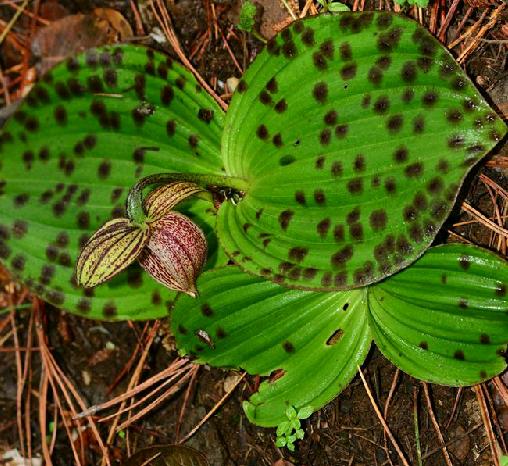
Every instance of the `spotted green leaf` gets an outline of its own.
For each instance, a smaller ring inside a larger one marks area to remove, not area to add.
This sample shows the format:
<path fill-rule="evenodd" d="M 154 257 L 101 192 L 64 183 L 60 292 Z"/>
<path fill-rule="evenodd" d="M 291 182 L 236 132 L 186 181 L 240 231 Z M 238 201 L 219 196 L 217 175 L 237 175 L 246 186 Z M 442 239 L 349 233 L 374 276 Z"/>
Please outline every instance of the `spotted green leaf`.
<path fill-rule="evenodd" d="M 409 265 L 428 248 L 451 209 L 466 174 L 505 134 L 506 128 L 443 46 L 414 21 L 381 11 L 322 16 L 296 22 L 269 41 L 265 50 L 258 55 L 240 82 L 227 113 L 222 150 L 226 174 L 244 179 L 249 187 L 239 205 L 224 204 L 218 213 L 218 232 L 226 252 L 245 270 L 288 287 L 321 290 L 347 289 L 373 283 Z"/>
<path fill-rule="evenodd" d="M 62 308 L 94 318 L 121 319 L 148 319 L 167 315 L 167 304 L 176 294 L 158 284 L 135 264 L 109 282 L 91 290 L 78 289 L 73 279 L 74 265 L 80 249 L 90 235 L 109 219 L 126 216 L 124 207 L 127 191 L 140 177 L 163 171 L 221 174 L 220 141 L 224 116 L 222 111 L 198 85 L 195 79 L 178 64 L 167 57 L 141 47 L 127 46 L 91 50 L 58 66 L 43 77 L 30 93 L 0 134 L 0 257 L 4 264 L 42 298 Z M 216 244 L 213 232 L 215 213 L 210 203 L 198 199 L 183 203 L 181 209 L 203 228 L 210 240 L 209 249 L 214 254 Z"/>
<path fill-rule="evenodd" d="M 454 386 L 478 383 L 497 375 L 506 368 L 505 353 L 508 340 L 508 301 L 507 297 L 508 275 L 508 265 L 496 255 L 476 247 L 460 245 L 447 245 L 433 248 L 411 267 L 380 284 L 371 288 L 369 294 L 369 304 L 372 328 L 376 343 L 380 349 L 390 360 L 404 371 L 420 379 Z"/>
<path fill-rule="evenodd" d="M 287 419 L 286 414 L 287 407 L 319 409 L 345 388 L 356 372 L 357 365 L 362 363 L 370 346 L 371 339 L 366 306 L 366 289 L 336 293 L 318 293 L 284 288 L 264 279 L 246 274 L 235 265 L 204 272 L 198 279 L 199 298 L 195 299 L 184 296 L 179 297 L 172 315 L 172 324 L 178 347 L 183 352 L 197 357 L 197 361 L 221 367 L 240 367 L 251 373 L 269 377 L 259 386 L 259 391 L 243 404 L 250 421 L 263 426 L 274 426 Z"/>
<path fill-rule="evenodd" d="M 432 248 L 412 266 L 381 282 L 362 289 L 324 293 L 289 289 L 242 272 L 238 267 L 219 268 L 205 273 L 197 280 L 201 295 L 196 301 L 184 296 L 178 299 L 172 317 L 172 326 L 178 346 L 183 353 L 196 357 L 197 361 L 215 366 L 243 368 L 250 373 L 268 377 L 243 406 L 250 421 L 263 426 L 275 426 L 287 420 L 287 407 L 318 409 L 344 389 L 367 354 L 372 338 L 387 357 L 405 372 L 423 380 L 455 386 L 474 384 L 495 376 L 507 367 L 503 357 L 508 341 L 508 302 L 507 298 L 508 264 L 493 254 L 475 247 L 459 245 L 446 245 Z"/>

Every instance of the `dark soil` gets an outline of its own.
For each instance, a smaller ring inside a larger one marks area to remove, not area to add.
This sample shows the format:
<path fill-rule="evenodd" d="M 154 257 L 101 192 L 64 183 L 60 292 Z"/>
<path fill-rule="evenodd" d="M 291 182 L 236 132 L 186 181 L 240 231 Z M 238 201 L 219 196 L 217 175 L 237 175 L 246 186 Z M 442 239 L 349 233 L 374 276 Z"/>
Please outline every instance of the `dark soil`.
<path fill-rule="evenodd" d="M 400 462 L 374 412 L 360 379 L 356 377 L 343 393 L 308 420 L 305 427 L 306 435 L 294 454 L 274 447 L 275 434 L 273 429 L 258 428 L 247 421 L 240 404 L 249 397 L 255 386 L 254 378 L 244 380 L 221 409 L 186 443 L 206 454 L 211 466 L 272 465 L 282 457 L 295 464 L 316 466 L 333 465 L 396 465 Z M 108 388 L 127 362 L 137 341 L 136 336 L 144 324 L 108 323 L 85 320 L 47 308 L 47 324 L 49 344 L 56 359 L 90 406 L 122 393 L 126 386 L 126 377 L 110 395 Z M 221 32 L 216 38 L 211 21 L 211 0 L 181 0 L 169 3 L 175 28 L 183 49 L 202 75 L 220 95 L 226 93 L 223 83 L 232 76 L 240 77 L 240 72 L 223 44 Z M 430 386 L 433 409 L 446 442 L 457 440 L 448 447 L 455 465 L 478 466 L 493 464 L 488 441 L 474 392 L 469 388 L 463 389 L 459 397 L 457 388 Z M 445 465 L 439 442 L 424 401 L 422 383 L 400 373 L 386 420 L 411 464 L 417 465 L 415 419 L 418 423 L 423 464 L 431 466 Z M 472 78 L 484 88 L 499 107 L 506 108 L 508 85 L 506 59 L 499 59 L 503 47 L 488 44 L 477 49 L 467 62 L 467 70 Z M 136 424 L 130 431 L 129 441 L 134 450 L 153 443 L 174 443 L 176 424 L 184 398 L 183 391 Z M 0 353 L 0 451 L 18 447 L 16 420 L 16 367 L 13 353 Z M 229 372 L 205 366 L 201 368 L 180 431 L 184 435 L 224 396 L 224 384 Z M 379 407 L 383 410 L 397 369 L 373 348 L 363 368 Z M 468 218 L 457 209 L 440 236 L 440 241 L 448 240 L 448 228 L 478 244 L 490 246 L 490 232 L 477 223 L 454 229 L 453 223 Z M 237 29 L 228 39 L 233 54 L 242 68 L 251 61 L 261 43 Z M 166 368 L 177 354 L 167 351 L 160 336 L 150 353 L 143 376 L 147 378 Z M 119 9 L 133 25 L 134 19 L 127 1 L 100 2 L 90 0 L 82 2 L 61 1 L 71 12 L 88 11 L 96 5 Z M 223 33 L 226 37 L 239 10 L 236 1 L 218 0 L 213 5 Z M 491 214 L 492 206 L 485 190 L 477 180 L 478 173 L 470 179 L 468 201 L 485 214 Z M 57 439 L 54 457 L 55 465 L 74 465 L 67 438 L 62 427 Z M 34 455 L 40 454 L 37 404 L 34 400 L 31 413 Z M 507 172 L 496 169 L 483 169 L 502 186 L 508 187 Z M 452 35 L 467 9 L 461 1 L 450 29 Z M 28 311 L 18 315 L 18 331 L 23 337 L 28 319 Z M 40 365 L 36 354 L 32 363 L 34 381 L 39 379 Z M 119 458 L 125 454 L 125 441 L 118 440 L 114 453 Z M 99 453 L 91 448 L 88 454 L 89 464 L 99 464 Z M 474 10 L 468 25 L 481 16 L 481 10 Z M 205 37 L 209 42 L 205 48 L 198 50 Z M 364 9 L 372 9 L 375 5 L 368 0 Z M 105 359 L 97 363 L 98 351 Z M 105 352 L 106 344 L 115 348 Z M 506 146 L 497 151 L 506 152 Z"/>

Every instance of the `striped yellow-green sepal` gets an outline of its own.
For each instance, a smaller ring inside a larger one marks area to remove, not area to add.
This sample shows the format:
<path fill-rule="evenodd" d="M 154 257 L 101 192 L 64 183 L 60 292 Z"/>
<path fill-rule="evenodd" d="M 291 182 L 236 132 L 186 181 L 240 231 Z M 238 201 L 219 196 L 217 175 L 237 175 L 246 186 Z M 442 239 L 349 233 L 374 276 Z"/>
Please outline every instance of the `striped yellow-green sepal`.
<path fill-rule="evenodd" d="M 77 262 L 76 273 L 77 284 L 86 288 L 96 286 L 106 281 L 124 269 L 136 259 L 148 240 L 148 228 L 133 224 L 127 219 L 120 218 L 110 221 L 105 224 L 91 237 L 82 250 Z"/>
<path fill-rule="evenodd" d="M 205 190 L 194 183 L 188 182 L 175 182 L 157 188 L 150 193 L 146 198 L 144 202 L 145 209 L 150 222 L 158 220 L 168 214 L 178 204 L 190 196 Z"/>

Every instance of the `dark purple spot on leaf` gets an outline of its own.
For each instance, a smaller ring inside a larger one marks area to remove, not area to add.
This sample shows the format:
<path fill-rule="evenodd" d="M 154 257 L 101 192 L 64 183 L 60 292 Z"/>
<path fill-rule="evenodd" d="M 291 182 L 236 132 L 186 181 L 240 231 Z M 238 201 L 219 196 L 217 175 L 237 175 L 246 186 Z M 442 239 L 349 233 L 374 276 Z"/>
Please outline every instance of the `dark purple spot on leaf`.
<path fill-rule="evenodd" d="M 320 103 L 324 103 L 326 101 L 328 94 L 328 87 L 324 82 L 320 82 L 315 85 L 313 89 L 313 95 L 316 101 Z"/>
<path fill-rule="evenodd" d="M 334 161 L 331 166 L 331 172 L 332 176 L 337 177 L 342 175 L 343 171 L 342 163 L 339 161 Z"/>
<path fill-rule="evenodd" d="M 373 230 L 377 232 L 384 229 L 386 227 L 387 219 L 387 215 L 385 210 L 384 209 L 380 209 L 372 212 L 370 216 L 370 224 Z"/>
<path fill-rule="evenodd" d="M 288 227 L 291 220 L 294 214 L 294 212 L 290 210 L 285 210 L 279 215 L 278 219 L 280 227 L 285 231 Z"/>
<path fill-rule="evenodd" d="M 406 167 L 404 171 L 405 175 L 410 178 L 416 177 L 420 177 L 423 173 L 424 168 L 422 163 L 420 162 L 416 162 L 407 166 Z"/>
<path fill-rule="evenodd" d="M 350 180 L 347 185 L 347 187 L 348 191 L 352 194 L 359 194 L 363 192 L 363 179 L 361 178 L 357 178 Z"/>
<path fill-rule="evenodd" d="M 353 248 L 351 245 L 347 245 L 340 250 L 331 257 L 331 262 L 332 266 L 336 267 L 340 267 L 344 266 L 345 263 L 350 260 L 353 255 Z"/>
<path fill-rule="evenodd" d="M 298 204 L 303 205 L 305 205 L 306 204 L 305 195 L 303 191 L 296 191 L 295 194 L 295 200 Z"/>
<path fill-rule="evenodd" d="M 288 255 L 290 259 L 296 262 L 300 262 L 304 259 L 308 252 L 308 249 L 304 247 L 292 247 L 294 248 L 290 249 Z"/>

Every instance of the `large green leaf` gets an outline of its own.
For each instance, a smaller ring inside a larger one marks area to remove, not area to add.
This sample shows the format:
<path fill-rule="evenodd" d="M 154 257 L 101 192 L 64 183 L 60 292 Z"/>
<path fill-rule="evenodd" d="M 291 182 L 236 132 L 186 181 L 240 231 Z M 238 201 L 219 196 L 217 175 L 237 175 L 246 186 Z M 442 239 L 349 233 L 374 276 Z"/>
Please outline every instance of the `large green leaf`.
<path fill-rule="evenodd" d="M 172 317 L 172 328 L 181 352 L 197 357 L 197 362 L 223 367 L 243 368 L 252 374 L 272 375 L 243 406 L 251 422 L 264 426 L 274 426 L 285 420 L 285 411 L 289 404 L 299 409 L 309 405 L 316 411 L 341 391 L 354 375 L 357 365 L 362 363 L 370 345 L 371 333 L 382 352 L 402 370 L 420 379 L 448 385 L 471 385 L 495 376 L 507 367 L 503 356 L 508 342 L 508 302 L 507 298 L 508 268 L 506 262 L 489 252 L 475 247 L 460 245 L 446 245 L 432 248 L 412 266 L 380 283 L 364 289 L 324 293 L 288 289 L 242 272 L 235 266 L 205 272 L 197 281 L 201 294 L 197 301 L 185 296 L 177 300 Z"/>
<path fill-rule="evenodd" d="M 497 375 L 506 368 L 505 353 L 508 340 L 508 264 L 490 252 L 471 246 L 454 244 L 432 248 L 410 268 L 369 289 L 369 304 L 372 327 L 376 343 L 380 349 L 390 360 L 404 371 L 420 379 L 450 385 L 469 385 L 483 381 Z"/>
<path fill-rule="evenodd" d="M 245 179 L 248 186 L 244 199 L 237 205 L 223 204 L 219 212 L 218 229 L 220 239 L 227 252 L 243 269 L 289 287 L 321 290 L 346 289 L 375 282 L 407 266 L 427 249 L 452 207 L 458 190 L 470 168 L 502 138 L 506 129 L 444 47 L 416 22 L 388 13 L 363 12 L 317 17 L 295 23 L 269 42 L 265 50 L 257 56 L 240 83 L 227 114 L 222 150 L 227 174 Z"/>
<path fill-rule="evenodd" d="M 223 367 L 240 367 L 252 373 L 272 377 L 260 384 L 259 391 L 243 404 L 248 418 L 259 426 L 274 426 L 284 420 L 287 407 L 293 406 L 299 409 L 308 406 L 316 410 L 328 402 L 347 385 L 364 359 L 371 343 L 371 338 L 366 310 L 366 290 L 358 290 L 336 293 L 320 293 L 287 289 L 260 278 L 248 275 L 235 266 L 228 266 L 203 273 L 197 283 L 200 294 L 199 298 L 179 297 L 172 315 L 172 325 L 178 347 L 184 352 L 197 357 L 197 361 Z"/>
<path fill-rule="evenodd" d="M 111 218 L 125 215 L 124 205 L 127 191 L 140 177 L 161 171 L 221 174 L 220 143 L 224 114 L 209 95 L 202 91 L 191 74 L 165 56 L 141 47 L 121 46 L 91 50 L 58 66 L 47 74 L 36 85 L 0 134 L 0 259 L 38 295 L 57 306 L 94 318 L 121 319 L 143 319 L 160 317 L 167 313 L 166 304 L 176 294 L 158 284 L 135 264 L 108 284 L 86 291 L 73 285 L 73 268 L 80 247 L 94 230 Z M 202 200 L 189 204 L 192 216 L 207 229 L 213 253 L 215 215 L 210 205 Z"/>

